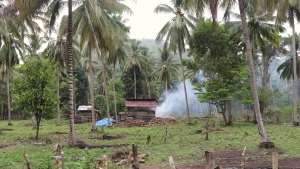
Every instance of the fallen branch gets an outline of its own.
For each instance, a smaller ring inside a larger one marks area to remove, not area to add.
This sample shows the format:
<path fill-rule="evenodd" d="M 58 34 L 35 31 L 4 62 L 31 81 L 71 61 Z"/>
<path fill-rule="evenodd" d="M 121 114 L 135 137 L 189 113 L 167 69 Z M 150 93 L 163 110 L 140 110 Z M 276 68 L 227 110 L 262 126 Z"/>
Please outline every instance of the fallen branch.
<path fill-rule="evenodd" d="M 144 154 L 138 155 L 139 163 L 145 163 L 145 159 L 143 159 L 151 154 L 149 153 Z M 123 159 L 116 163 L 117 166 L 119 166 L 123 164 L 128 162 L 129 158 L 127 159 Z M 131 163 L 133 161 L 133 157 L 130 157 L 131 159 L 129 163 Z"/>
<path fill-rule="evenodd" d="M 26 161 L 27 169 L 31 169 L 30 162 L 28 156 L 25 151 L 24 149 L 24 154 L 23 155 Z"/>

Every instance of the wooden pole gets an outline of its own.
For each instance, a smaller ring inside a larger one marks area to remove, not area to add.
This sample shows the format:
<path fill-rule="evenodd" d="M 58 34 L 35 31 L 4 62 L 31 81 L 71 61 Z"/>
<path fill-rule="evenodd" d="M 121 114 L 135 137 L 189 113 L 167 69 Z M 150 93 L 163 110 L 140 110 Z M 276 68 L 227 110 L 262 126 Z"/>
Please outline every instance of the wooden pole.
<path fill-rule="evenodd" d="M 26 153 L 24 149 L 24 154 L 23 154 L 26 161 L 27 169 L 31 169 L 30 162 L 27 154 Z"/>
<path fill-rule="evenodd" d="M 125 168 L 129 168 L 130 162 L 131 164 L 132 151 L 130 151 L 128 157 L 128 159 L 126 163 Z"/>
<path fill-rule="evenodd" d="M 167 132 L 168 134 L 167 128 L 167 126 L 165 130 L 164 143 L 166 143 L 167 137 Z"/>
<path fill-rule="evenodd" d="M 213 155 L 213 153 L 206 151 L 205 152 L 206 162 L 205 169 L 214 169 L 215 163 Z"/>
<path fill-rule="evenodd" d="M 103 155 L 102 157 L 104 161 L 104 169 L 108 169 L 108 159 L 106 155 Z"/>
<path fill-rule="evenodd" d="M 61 152 L 61 157 L 62 169 L 66 168 L 65 167 L 64 162 L 64 152 Z"/>
<path fill-rule="evenodd" d="M 244 169 L 245 165 L 245 156 L 244 158 L 245 155 L 246 147 L 245 147 L 242 154 L 242 161 L 241 168 Z"/>
<path fill-rule="evenodd" d="M 272 169 L 278 169 L 278 152 L 272 152 Z"/>
<path fill-rule="evenodd" d="M 132 145 L 133 159 L 132 169 L 139 169 L 138 152 L 137 150 L 138 148 L 138 146 L 133 144 Z"/>
<path fill-rule="evenodd" d="M 169 156 L 168 159 L 169 159 L 170 167 L 172 169 L 176 169 L 176 167 L 174 163 L 174 160 L 172 156 Z"/>

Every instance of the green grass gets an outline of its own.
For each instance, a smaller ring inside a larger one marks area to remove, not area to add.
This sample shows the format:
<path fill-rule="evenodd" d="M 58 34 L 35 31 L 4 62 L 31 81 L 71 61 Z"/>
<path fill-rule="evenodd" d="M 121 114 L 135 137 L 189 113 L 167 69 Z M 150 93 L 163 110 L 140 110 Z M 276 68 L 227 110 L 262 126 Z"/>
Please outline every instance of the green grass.
<path fill-rule="evenodd" d="M 211 125 L 216 122 L 217 128 L 222 131 L 209 133 L 209 140 L 205 141 L 205 130 L 200 134 L 195 134 L 196 130 L 202 129 L 206 122 L 194 117 L 192 126 L 184 123 L 176 125 L 144 127 L 133 127 L 127 128 L 113 127 L 109 128 L 103 127 L 98 127 L 98 132 L 94 133 L 90 132 L 91 126 L 88 124 L 76 124 L 76 132 L 79 138 L 90 144 L 104 145 L 119 144 L 134 144 L 138 145 L 138 153 L 142 154 L 150 152 L 151 154 L 141 166 L 168 166 L 168 157 L 173 156 L 176 164 L 198 164 L 205 161 L 203 156 L 205 150 L 214 151 L 220 149 L 229 149 L 242 150 L 246 146 L 248 152 L 265 151 L 258 148 L 261 139 L 257 129 L 257 125 L 246 123 L 236 123 L 232 126 L 224 126 L 222 121 L 215 120 L 211 121 Z M 9 168 L 23 169 L 26 165 L 23 155 L 25 150 L 28 155 L 33 169 L 40 168 L 60 168 L 60 165 L 54 165 L 54 160 L 51 159 L 54 153 L 52 146 L 59 142 L 64 145 L 63 151 L 66 157 L 66 168 L 93 168 L 92 164 L 97 164 L 97 161 L 93 161 L 93 157 L 100 157 L 103 155 L 110 155 L 114 152 L 122 150 L 129 150 L 131 146 L 118 148 L 90 149 L 67 148 L 68 134 L 63 134 L 60 137 L 53 132 L 69 132 L 69 124 L 67 120 L 63 120 L 60 126 L 56 126 L 55 120 L 42 121 L 39 135 L 40 137 L 39 142 L 43 142 L 50 141 L 51 143 L 40 146 L 33 145 L 34 141 L 35 133 L 31 126 L 24 126 L 30 124 L 30 120 L 24 120 L 22 121 L 13 121 L 13 126 L 7 126 L 7 121 L 0 121 L 0 128 L 10 128 L 14 130 L 10 131 L 2 131 L 0 138 L 0 146 L 7 144 L 11 144 L 12 146 L 0 149 L 0 168 L 10 169 Z M 286 125 L 265 125 L 265 128 L 271 141 L 275 143 L 276 149 L 283 155 L 296 156 L 300 150 L 298 138 L 300 134 L 300 128 Z M 111 140 L 105 140 L 89 139 L 99 137 L 108 132 L 110 136 L 118 136 L 122 138 Z M 82 161 L 74 161 L 70 159 L 73 157 L 87 157 Z M 167 141 L 164 145 L 164 137 L 166 126 L 168 129 Z M 122 168 L 116 166 L 110 161 L 110 168 Z M 147 137 L 150 136 L 151 140 L 147 145 Z"/>

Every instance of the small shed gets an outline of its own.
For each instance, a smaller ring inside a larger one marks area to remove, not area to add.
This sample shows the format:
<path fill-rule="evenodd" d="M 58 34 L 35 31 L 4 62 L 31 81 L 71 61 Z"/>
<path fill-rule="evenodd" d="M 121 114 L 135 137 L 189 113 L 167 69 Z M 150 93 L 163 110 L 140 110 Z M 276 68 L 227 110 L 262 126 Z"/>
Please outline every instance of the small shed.
<path fill-rule="evenodd" d="M 79 116 L 83 118 L 85 122 L 91 122 L 92 120 L 92 105 L 80 105 L 77 110 L 77 116 Z M 95 117 L 97 120 L 97 114 L 98 110 L 95 109 Z"/>
<path fill-rule="evenodd" d="M 126 106 L 128 110 L 124 112 L 119 112 L 120 117 L 121 116 L 123 115 L 137 119 L 143 120 L 147 122 L 154 118 L 155 116 L 155 112 L 157 104 L 155 99 L 127 99 L 126 102 Z"/>

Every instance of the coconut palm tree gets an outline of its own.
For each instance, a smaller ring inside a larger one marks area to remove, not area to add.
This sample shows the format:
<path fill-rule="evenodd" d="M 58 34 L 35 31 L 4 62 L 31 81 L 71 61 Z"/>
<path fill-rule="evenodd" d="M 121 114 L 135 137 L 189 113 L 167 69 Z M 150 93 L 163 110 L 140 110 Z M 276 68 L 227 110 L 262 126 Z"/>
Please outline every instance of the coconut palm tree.
<path fill-rule="evenodd" d="M 0 51 L 1 55 L 0 63 L 2 70 L 2 72 L 5 72 L 6 79 L 7 85 L 7 90 L 8 110 L 8 125 L 12 125 L 11 119 L 10 94 L 10 73 L 13 66 L 19 63 L 19 60 L 18 53 L 21 53 L 21 43 L 19 39 L 22 38 L 17 30 L 17 29 L 13 24 L 11 20 L 7 20 L 5 23 L 7 24 L 1 24 L 0 28 L 0 32 L 1 38 L 2 39 L 4 43 Z"/>
<path fill-rule="evenodd" d="M 172 80 L 177 78 L 179 73 L 179 71 L 178 69 L 180 65 L 177 60 L 174 59 L 174 55 L 171 54 L 171 51 L 170 51 L 166 49 L 159 49 L 159 52 L 160 58 L 156 60 L 156 67 L 153 73 L 157 75 L 157 79 L 163 83 L 165 84 L 166 97 L 167 95 L 168 87 L 172 81 Z"/>
<path fill-rule="evenodd" d="M 126 66 L 124 67 L 126 71 L 133 69 L 134 73 L 134 98 L 137 99 L 136 94 L 136 68 L 137 66 L 140 70 L 144 70 L 147 68 L 148 64 L 147 65 L 147 60 L 146 56 L 142 55 L 141 52 L 141 45 L 140 47 L 141 42 L 134 39 L 132 39 L 131 41 L 130 39 L 130 44 L 128 48 L 127 46 L 127 55 L 129 58 L 125 60 L 124 65 Z"/>
<path fill-rule="evenodd" d="M 277 72 L 280 73 L 280 79 L 286 80 L 289 81 L 294 79 L 294 71 L 293 66 L 294 66 L 292 54 L 293 51 L 284 50 L 283 52 L 284 54 L 289 56 L 286 61 L 285 61 L 278 66 L 277 68 Z M 296 58 L 297 64 L 296 62 L 297 74 L 298 79 L 300 76 L 300 68 L 299 51 L 298 53 L 300 46 L 300 38 L 297 34 L 295 37 L 296 42 L 295 46 L 296 54 Z M 290 37 L 286 37 L 282 39 L 283 41 L 283 48 L 292 49 L 292 46 L 290 45 L 293 45 Z"/>
<path fill-rule="evenodd" d="M 120 11 L 130 10 L 123 5 L 117 2 L 116 0 L 108 2 L 106 1 L 85 0 L 74 12 L 74 28 L 76 28 L 76 35 L 80 41 L 81 50 L 87 41 L 90 51 L 95 50 L 101 62 L 102 66 L 104 85 L 106 99 L 107 109 L 107 115 L 108 119 L 110 119 L 109 108 L 109 102 L 107 93 L 106 88 L 106 75 L 105 71 L 104 58 L 107 52 L 114 50 L 117 43 L 118 45 L 120 37 L 125 37 L 126 31 L 122 29 L 119 23 L 114 20 L 108 13 L 116 13 Z M 93 111 L 92 121 L 93 125 L 95 122 L 95 114 Z M 92 106 L 94 101 L 93 93 L 91 89 L 91 94 Z M 94 130 L 96 126 L 92 126 L 92 130 Z M 92 78 L 92 71 L 90 71 L 90 75 Z M 110 125 L 110 120 L 108 121 L 109 125 Z M 112 11 L 113 8 L 116 11 Z"/>
<path fill-rule="evenodd" d="M 274 146 L 274 145 L 269 139 L 265 131 L 261 115 L 259 102 L 257 89 L 256 82 L 256 78 L 254 65 L 252 47 L 251 49 L 251 44 L 249 36 L 248 25 L 246 16 L 247 10 L 247 6 L 251 5 L 258 8 L 265 5 L 270 3 L 270 1 L 268 0 L 257 3 L 259 1 L 250 1 L 238 0 L 240 15 L 242 23 L 244 41 L 246 48 L 246 55 L 248 59 L 248 65 L 250 70 L 251 84 L 254 102 L 254 109 L 258 126 L 259 134 L 261 135 L 262 139 L 261 146 L 265 147 L 268 146 Z M 222 7 L 226 8 L 225 9 L 224 19 L 229 19 L 229 15 L 228 11 L 231 11 L 232 7 L 236 4 L 237 1 L 233 0 L 223 0 Z M 254 4 L 249 4 L 252 3 Z"/>
<path fill-rule="evenodd" d="M 246 53 L 247 55 L 250 72 L 251 81 L 251 85 L 253 94 L 254 102 L 254 110 L 256 114 L 256 119 L 258 124 L 259 132 L 262 138 L 262 142 L 263 144 L 267 144 L 270 143 L 271 145 L 270 144 L 271 147 L 274 146 L 269 140 L 269 139 L 265 131 L 261 115 L 259 106 L 259 102 L 256 84 L 256 78 L 254 64 L 252 53 L 251 45 L 249 35 L 248 26 L 246 16 L 246 4 L 247 2 L 243 0 L 238 0 L 240 13 L 242 23 L 244 38 L 246 46 Z"/>
<path fill-rule="evenodd" d="M 293 115 L 294 125 L 299 127 L 299 123 L 297 111 L 298 98 L 297 83 L 297 58 L 296 54 L 295 25 L 295 20 L 296 18 L 299 23 L 300 19 L 300 1 L 298 0 L 282 0 L 277 3 L 277 9 L 276 24 L 280 25 L 285 22 L 289 23 L 292 30 L 292 46 L 293 66 L 293 77 L 294 75 L 293 82 L 293 92 L 294 110 Z"/>
<path fill-rule="evenodd" d="M 172 1 L 173 5 L 173 8 L 168 5 L 165 4 L 161 4 L 157 6 L 154 10 L 155 13 L 162 13 L 160 12 L 169 13 L 173 13 L 176 15 L 168 22 L 167 22 L 159 32 L 156 38 L 156 42 L 160 42 L 166 37 L 164 45 L 164 48 L 168 48 L 174 52 L 175 54 L 177 50 L 178 50 L 180 58 L 182 74 L 182 78 L 184 86 L 187 116 L 188 118 L 188 123 L 190 123 L 190 116 L 187 96 L 185 80 L 184 71 L 182 60 L 182 55 L 185 51 L 185 45 L 190 35 L 188 27 L 193 28 L 194 28 L 194 24 L 189 20 L 196 21 L 197 19 L 192 16 L 188 14 L 182 13 L 184 12 L 182 8 L 185 1 L 181 0 L 174 0 Z"/>
<path fill-rule="evenodd" d="M 117 110 L 116 96 L 115 87 L 115 83 L 116 69 L 116 65 L 118 61 L 119 63 L 119 64 L 123 61 L 124 61 L 127 56 L 126 53 L 124 46 L 120 46 L 113 52 L 109 52 L 108 62 L 111 64 L 113 64 L 113 83 L 114 99 L 114 109 L 116 122 L 118 123 Z"/>

